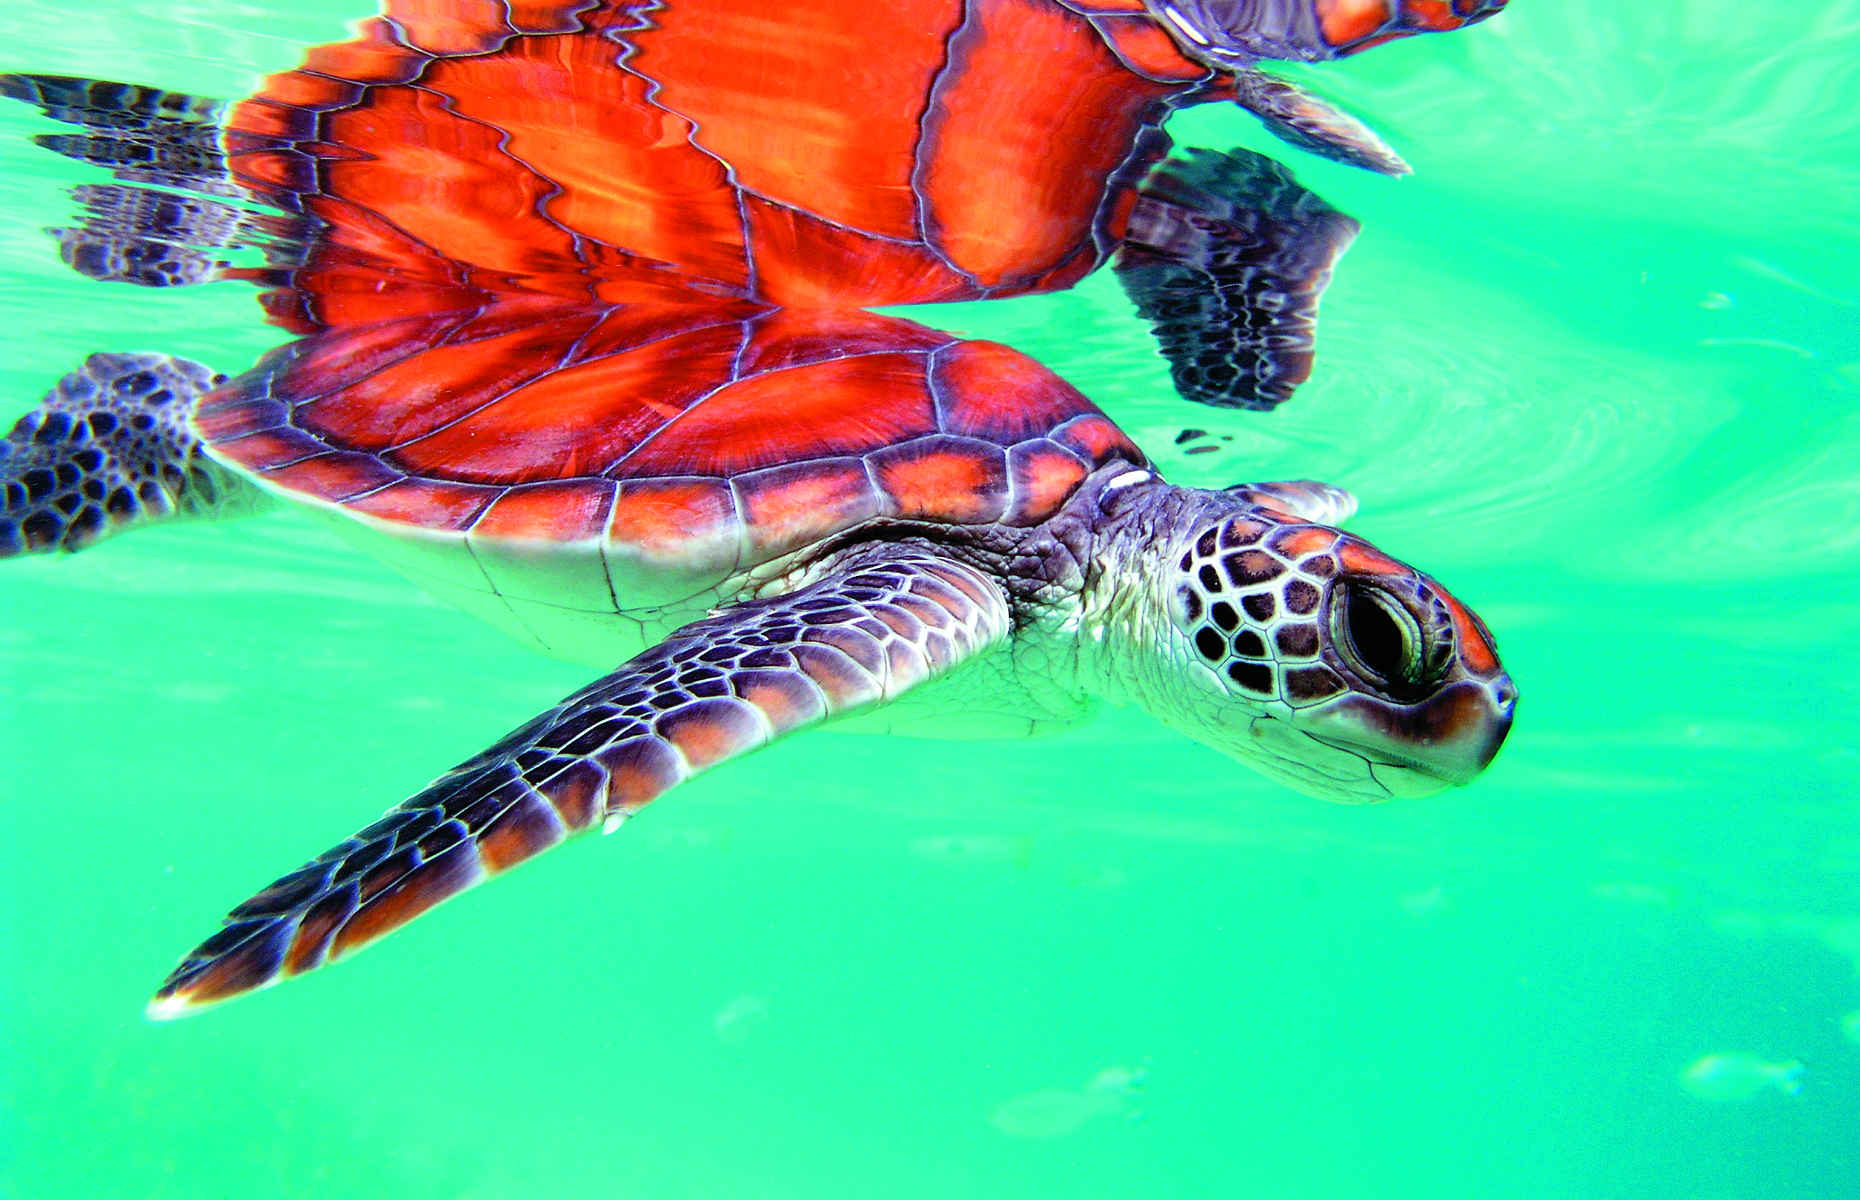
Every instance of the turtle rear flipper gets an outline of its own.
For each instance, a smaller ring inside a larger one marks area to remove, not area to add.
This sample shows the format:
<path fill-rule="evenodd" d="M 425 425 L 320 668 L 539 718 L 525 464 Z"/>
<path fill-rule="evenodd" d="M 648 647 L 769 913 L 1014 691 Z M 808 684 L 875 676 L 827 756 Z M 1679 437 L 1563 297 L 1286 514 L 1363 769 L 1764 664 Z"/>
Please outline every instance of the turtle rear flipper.
<path fill-rule="evenodd" d="M 40 551 L 79 549 L 131 525 L 186 516 L 225 515 L 261 505 L 259 490 L 211 460 L 189 426 L 189 415 L 198 396 L 224 379 L 195 361 L 157 354 L 96 354 L 55 386 L 38 407 L 21 418 L 0 445 L 0 558 Z"/>
<path fill-rule="evenodd" d="M 1266 157 L 1242 149 L 1226 154 L 1196 149 L 1160 165 L 1145 181 L 1114 268 L 1121 283 L 1152 328 L 1183 397 L 1219 407 L 1267 410 L 1283 402 L 1310 374 L 1317 304 L 1335 263 L 1357 234 L 1359 224 L 1298 184 L 1287 169 Z"/>
<path fill-rule="evenodd" d="M 226 201 L 246 195 L 227 170 L 219 139 L 226 105 L 218 101 L 130 84 L 68 76 L 0 74 L 0 94 L 36 105 L 50 118 L 78 126 L 80 132 L 40 134 L 32 140 L 49 150 L 108 171 L 119 183 L 80 184 L 71 189 L 84 217 L 76 227 L 50 229 L 68 266 L 89 278 L 154 287 L 196 284 L 219 278 L 232 264 L 228 253 L 247 245 L 264 249 L 269 265 L 277 265 L 298 242 L 292 223 Z"/>
<path fill-rule="evenodd" d="M 1002 588 L 984 573 L 927 549 L 878 543 L 853 552 L 814 584 L 778 597 L 738 605 L 687 626 L 449 772 L 377 821 L 231 911 L 222 929 L 189 954 L 165 981 L 148 1007 L 151 1017 L 170 1018 L 341 959 L 456 894 L 580 832 L 617 823 L 686 778 L 797 729 L 894 698 L 1005 639 L 1010 621 Z"/>

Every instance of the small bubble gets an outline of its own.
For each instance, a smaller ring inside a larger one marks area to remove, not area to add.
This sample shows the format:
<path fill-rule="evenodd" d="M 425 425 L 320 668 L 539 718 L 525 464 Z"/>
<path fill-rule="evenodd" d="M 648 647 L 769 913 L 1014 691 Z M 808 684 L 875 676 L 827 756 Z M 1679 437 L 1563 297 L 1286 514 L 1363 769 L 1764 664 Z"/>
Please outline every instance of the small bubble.
<path fill-rule="evenodd" d="M 740 1044 L 754 1035 L 757 1028 L 768 1019 L 768 1003 L 762 996 L 744 993 L 734 998 L 717 1011 L 713 1019 L 713 1028 L 718 1039 L 727 1044 Z"/>
<path fill-rule="evenodd" d="M 1704 1055 L 1692 1063 L 1681 1073 L 1679 1081 L 1684 1090 L 1698 1099 L 1719 1103 L 1747 1101 L 1765 1092 L 1774 1092 L 1786 1096 L 1797 1096 L 1802 1090 L 1805 1068 L 1800 1060 L 1770 1061 L 1751 1054 L 1738 1052 L 1723 1052 Z"/>

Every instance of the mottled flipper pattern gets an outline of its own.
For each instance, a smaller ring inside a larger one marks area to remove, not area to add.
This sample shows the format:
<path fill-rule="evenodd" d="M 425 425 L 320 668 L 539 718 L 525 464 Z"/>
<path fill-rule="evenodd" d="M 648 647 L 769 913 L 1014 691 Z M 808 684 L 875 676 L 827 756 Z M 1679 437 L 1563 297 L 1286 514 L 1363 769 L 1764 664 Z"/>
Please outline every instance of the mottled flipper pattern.
<path fill-rule="evenodd" d="M 795 729 L 890 699 L 1007 637 L 1009 617 L 1004 595 L 986 575 L 927 549 L 886 543 L 850 552 L 818 581 L 784 596 L 737 605 L 684 628 L 446 774 L 386 816 L 231 911 L 222 930 L 193 951 L 164 983 L 149 1006 L 151 1015 L 163 1019 L 307 971 L 352 952 L 459 892 L 581 831 L 625 818 L 684 779 Z"/>
<path fill-rule="evenodd" d="M 39 407 L 19 419 L 0 447 L 0 558 L 40 551 L 77 550 L 130 525 L 183 516 L 231 515 L 265 503 L 256 488 L 209 458 L 189 426 L 189 415 L 198 396 L 225 379 L 195 361 L 157 354 L 96 354 L 52 388 Z"/>
<path fill-rule="evenodd" d="M 224 103 L 131 84 L 64 76 L 0 74 L 0 94 L 37 105 L 48 117 L 78 126 L 80 132 L 37 135 L 35 142 L 60 154 L 104 169 L 123 183 L 91 183 L 71 188 L 83 216 L 79 226 L 51 229 L 65 263 L 89 278 L 154 287 L 196 284 L 216 278 L 232 264 L 228 254 L 242 245 L 261 246 L 274 261 L 294 239 L 289 223 L 224 200 L 245 195 L 227 171 L 220 145 Z"/>
<path fill-rule="evenodd" d="M 1358 223 L 1297 184 L 1287 169 L 1263 156 L 1240 150 L 1227 154 L 1191 149 L 1187 156 L 1162 163 L 1145 182 L 1115 267 L 1120 282 L 1154 331 L 1180 393 L 1188 399 L 1220 407 L 1267 410 L 1281 403 L 1310 375 L 1317 304 L 1335 263 L 1359 231 Z"/>

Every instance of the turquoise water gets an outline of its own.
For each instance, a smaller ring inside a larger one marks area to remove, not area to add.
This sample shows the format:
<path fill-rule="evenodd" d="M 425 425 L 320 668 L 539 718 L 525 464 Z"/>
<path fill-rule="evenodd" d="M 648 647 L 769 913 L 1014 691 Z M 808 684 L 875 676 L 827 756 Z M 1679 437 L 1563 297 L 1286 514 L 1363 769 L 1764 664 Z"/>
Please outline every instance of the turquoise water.
<path fill-rule="evenodd" d="M 25 1196 L 706 1196 L 1845 1197 L 1860 1189 L 1860 1046 L 1842 1018 L 1860 1008 L 1860 824 L 1855 821 L 1860 529 L 1860 2 L 1791 6 L 1758 22 L 1727 0 L 1608 7 L 1525 0 L 1474 32 L 1395 45 L 1313 76 L 1397 143 L 1418 175 L 1391 183 L 1274 147 L 1243 113 L 1192 111 L 1171 126 L 1180 142 L 1268 149 L 1366 226 L 1325 299 L 1317 376 L 1271 419 L 1184 407 L 1108 275 L 1065 295 L 919 314 L 1033 352 L 1090 393 L 1184 484 L 1309 475 L 1351 487 L 1364 502 L 1353 528 L 1440 576 L 1488 618 L 1524 695 L 1512 740 L 1473 788 L 1365 810 L 1297 798 L 1130 711 L 1043 741 L 977 746 L 812 733 L 687 785 L 609 839 L 585 839 L 417 923 L 357 961 L 175 1026 L 143 1021 L 147 992 L 228 906 L 584 681 L 584 670 L 531 656 L 294 517 L 148 530 L 71 558 L 9 562 L 0 586 L 6 869 L 0 876 L 0 1192 Z M 74 169 L 27 143 L 49 125 L 12 104 L 0 110 L 0 369 L 17 412 L 90 349 L 168 349 L 234 369 L 275 340 L 239 285 L 160 295 L 77 280 L 38 230 L 65 219 Z M 228 97 L 341 33 L 355 2 L 168 3 L 74 13 L 69 3 L 14 3 L 0 17 L 0 66 L 134 79 Z M 1707 1053 L 1805 1063 L 1801 1089 L 1726 1098 L 1681 1076 Z M 1186 425 L 1209 430 L 1220 452 L 1184 456 L 1172 440 Z"/>

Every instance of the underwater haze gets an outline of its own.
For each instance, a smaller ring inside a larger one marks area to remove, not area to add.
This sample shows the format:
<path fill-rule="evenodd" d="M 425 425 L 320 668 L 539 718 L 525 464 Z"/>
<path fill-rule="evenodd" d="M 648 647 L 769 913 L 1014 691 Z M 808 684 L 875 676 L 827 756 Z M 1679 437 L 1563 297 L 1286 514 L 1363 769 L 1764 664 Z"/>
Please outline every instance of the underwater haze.
<path fill-rule="evenodd" d="M 417 922 L 358 959 L 177 1024 L 144 1020 L 152 987 L 236 903 L 588 680 L 588 670 L 538 657 L 423 593 L 298 513 L 142 530 L 84 552 L 0 564 L 0 830 L 0 1196 L 1157 1197 L 1804 1200 L 1860 1190 L 1860 0 L 1763 6 L 1708 0 L 1639 5 L 1520 0 L 1479 27 L 1292 73 L 1371 122 L 1416 169 L 1394 182 L 1280 146 L 1244 111 L 1206 106 L 1171 121 L 1177 143 L 1264 150 L 1365 226 L 1324 299 L 1313 380 L 1273 415 L 1186 405 L 1109 271 L 1062 295 L 910 310 L 916 319 L 1029 351 L 1087 392 L 1183 485 L 1308 476 L 1351 488 L 1363 505 L 1349 527 L 1440 578 L 1491 624 L 1522 696 L 1512 737 L 1472 787 L 1363 809 L 1306 800 L 1129 710 L 1044 739 L 977 744 L 811 732 L 689 782 L 608 838 L 585 838 Z M 77 278 L 42 229 L 71 220 L 70 185 L 104 178 L 30 143 L 55 124 L 13 102 L 0 107 L 0 392 L 9 422 L 92 350 L 170 350 L 234 372 L 280 340 L 242 283 L 155 292 Z M 0 69 L 88 75 L 234 98 L 367 14 L 367 0 L 15 0 L 0 11 Z"/>

